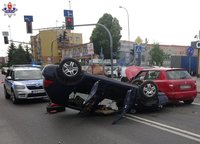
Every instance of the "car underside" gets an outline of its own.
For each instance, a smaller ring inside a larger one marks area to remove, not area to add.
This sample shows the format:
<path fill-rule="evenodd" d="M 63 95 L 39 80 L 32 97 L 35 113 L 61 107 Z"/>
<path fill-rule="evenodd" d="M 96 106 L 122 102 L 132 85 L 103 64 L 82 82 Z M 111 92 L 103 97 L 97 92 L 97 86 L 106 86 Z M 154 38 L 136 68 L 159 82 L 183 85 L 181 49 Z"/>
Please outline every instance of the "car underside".
<path fill-rule="evenodd" d="M 159 93 L 157 87 L 155 83 L 151 81 L 146 81 L 139 86 L 135 84 L 125 83 L 105 76 L 95 75 L 81 70 L 81 67 L 78 61 L 72 58 L 66 58 L 58 65 L 48 65 L 43 69 L 44 83 L 44 87 L 52 103 L 55 103 L 62 106 L 67 107 L 78 110 L 82 113 L 93 113 L 99 107 L 99 103 L 106 99 L 111 100 L 115 102 L 122 115 L 128 112 L 132 109 L 139 109 L 144 107 L 153 108 L 158 108 L 163 106 L 167 101 L 167 99 L 165 95 Z M 76 96 L 77 92 L 86 96 L 87 97 Z"/>

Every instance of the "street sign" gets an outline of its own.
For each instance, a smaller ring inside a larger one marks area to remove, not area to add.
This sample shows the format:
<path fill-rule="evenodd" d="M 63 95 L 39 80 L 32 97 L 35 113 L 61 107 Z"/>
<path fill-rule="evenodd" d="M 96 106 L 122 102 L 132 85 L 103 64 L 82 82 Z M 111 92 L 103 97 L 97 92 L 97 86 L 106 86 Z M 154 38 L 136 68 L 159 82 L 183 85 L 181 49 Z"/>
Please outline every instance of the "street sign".
<path fill-rule="evenodd" d="M 64 10 L 64 17 L 73 17 L 73 11 L 71 10 Z"/>
<path fill-rule="evenodd" d="M 33 22 L 33 16 L 26 16 L 28 15 L 24 16 L 24 22 Z"/>
<path fill-rule="evenodd" d="M 135 41 L 135 43 L 139 44 L 138 45 L 142 43 L 144 41 L 138 36 Z"/>
<path fill-rule="evenodd" d="M 2 34 L 2 35 L 7 37 L 8 35 L 9 37 L 9 33 L 7 31 L 3 31 Z"/>
<path fill-rule="evenodd" d="M 195 48 L 200 49 L 200 41 L 195 41 L 191 42 L 191 47 Z"/>
<path fill-rule="evenodd" d="M 188 47 L 186 51 L 187 55 L 188 56 L 192 56 L 194 53 L 194 48 L 192 47 Z"/>
<path fill-rule="evenodd" d="M 89 43 L 88 45 L 87 43 L 87 50 L 89 55 L 93 55 L 94 53 L 94 48 L 93 43 Z"/>
<path fill-rule="evenodd" d="M 200 48 L 200 41 L 197 41 L 196 46 L 198 48 Z"/>
<path fill-rule="evenodd" d="M 136 45 L 135 48 L 136 53 L 141 53 L 142 51 L 142 46 L 140 45 Z"/>

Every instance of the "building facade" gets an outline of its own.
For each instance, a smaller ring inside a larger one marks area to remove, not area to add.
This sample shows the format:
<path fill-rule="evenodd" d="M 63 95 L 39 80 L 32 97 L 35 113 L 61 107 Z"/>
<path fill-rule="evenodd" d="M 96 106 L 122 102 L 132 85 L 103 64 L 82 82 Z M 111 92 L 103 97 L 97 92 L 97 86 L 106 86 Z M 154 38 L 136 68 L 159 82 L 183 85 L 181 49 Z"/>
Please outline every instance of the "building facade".
<path fill-rule="evenodd" d="M 166 66 L 170 66 L 171 58 L 171 56 L 186 56 L 187 54 L 187 50 L 189 46 L 173 45 L 159 45 L 159 48 L 163 50 L 165 54 L 169 55 L 169 57 L 164 61 L 163 65 Z M 153 48 L 153 44 L 147 44 L 147 46 L 145 50 L 145 63 L 146 65 L 150 65 L 150 57 L 149 53 L 152 48 Z M 194 56 L 197 56 L 197 49 L 195 49 L 194 52 Z"/>
<path fill-rule="evenodd" d="M 35 36 L 31 36 L 31 45 L 33 53 L 33 56 L 35 63 L 39 64 L 43 64 L 43 65 L 51 63 L 58 63 L 61 61 L 62 57 L 62 49 L 68 46 L 68 44 L 81 44 L 82 42 L 82 34 L 76 33 L 71 33 L 70 31 L 66 31 L 62 29 L 48 29 L 46 30 L 40 30 L 38 34 Z M 66 33 L 65 39 L 63 39 L 63 34 Z"/>
<path fill-rule="evenodd" d="M 135 42 L 131 42 L 123 40 L 119 42 L 122 44 L 121 45 L 119 49 L 119 57 L 121 60 L 125 60 L 125 63 L 132 63 L 137 64 L 138 60 L 141 66 L 142 65 L 150 65 L 150 57 L 149 53 L 152 48 L 153 48 L 153 44 L 141 44 L 141 50 L 138 51 L 136 48 L 137 44 Z M 164 66 L 170 66 L 171 59 L 171 56 L 186 56 L 187 54 L 187 50 L 189 46 L 173 45 L 161 45 L 159 44 L 160 49 L 162 49 L 163 50 L 165 54 L 169 55 L 168 60 L 167 58 L 164 62 Z M 195 49 L 194 52 L 194 56 L 197 56 L 197 49 Z M 134 55 L 133 53 L 134 51 Z"/>

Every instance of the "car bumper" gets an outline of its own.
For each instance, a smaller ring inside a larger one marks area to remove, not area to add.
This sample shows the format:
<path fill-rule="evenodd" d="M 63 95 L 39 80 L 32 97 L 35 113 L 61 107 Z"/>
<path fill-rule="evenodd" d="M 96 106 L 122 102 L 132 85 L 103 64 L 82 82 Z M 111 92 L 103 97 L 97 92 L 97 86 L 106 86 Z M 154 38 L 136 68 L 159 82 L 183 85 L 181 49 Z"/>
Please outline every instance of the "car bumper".
<path fill-rule="evenodd" d="M 35 99 L 44 98 L 48 98 L 48 97 L 44 89 L 39 89 L 37 90 L 27 90 L 25 91 L 21 90 L 17 90 L 15 93 L 16 98 L 21 99 Z"/>
<path fill-rule="evenodd" d="M 183 91 L 181 92 L 172 92 L 165 94 L 167 95 L 169 100 L 174 101 L 181 101 L 194 99 L 197 95 L 197 91 L 191 91 L 185 92 L 187 91 Z"/>

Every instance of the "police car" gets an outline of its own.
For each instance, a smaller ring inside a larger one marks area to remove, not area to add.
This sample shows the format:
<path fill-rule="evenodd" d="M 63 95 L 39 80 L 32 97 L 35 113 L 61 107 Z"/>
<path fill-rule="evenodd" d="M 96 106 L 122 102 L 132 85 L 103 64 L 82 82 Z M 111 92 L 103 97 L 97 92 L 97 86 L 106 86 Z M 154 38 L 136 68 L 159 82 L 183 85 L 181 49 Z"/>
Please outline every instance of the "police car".
<path fill-rule="evenodd" d="M 9 68 L 8 68 L 5 79 L 4 86 L 4 94 L 6 99 L 11 99 L 14 104 L 16 104 L 20 102 L 20 100 L 25 99 L 37 99 L 46 98 L 48 97 L 43 87 L 43 77 L 41 72 L 41 68 L 36 66 L 28 65 L 14 65 Z"/>

